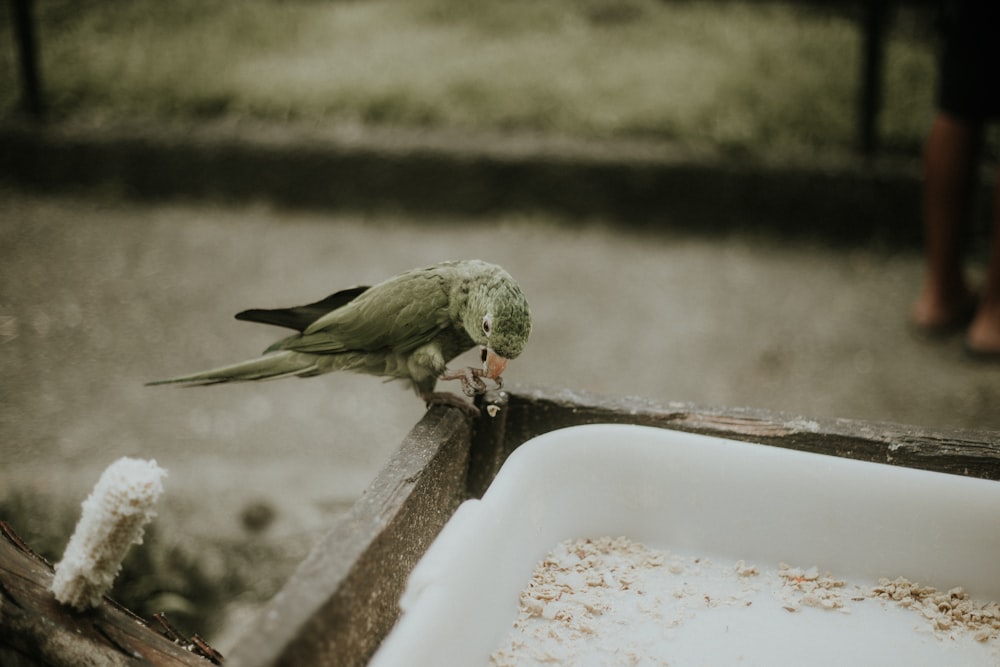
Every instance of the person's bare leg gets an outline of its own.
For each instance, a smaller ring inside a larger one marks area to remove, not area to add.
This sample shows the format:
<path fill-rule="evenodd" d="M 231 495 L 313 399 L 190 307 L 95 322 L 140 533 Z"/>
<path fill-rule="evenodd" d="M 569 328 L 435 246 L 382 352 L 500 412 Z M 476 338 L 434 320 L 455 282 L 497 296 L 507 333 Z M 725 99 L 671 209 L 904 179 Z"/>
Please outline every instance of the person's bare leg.
<path fill-rule="evenodd" d="M 994 190 L 992 236 L 990 259 L 980 297 L 979 307 L 968 332 L 967 345 L 972 352 L 976 352 L 1000 355 L 1000 169 L 999 169 Z"/>
<path fill-rule="evenodd" d="M 911 317 L 913 323 L 918 329 L 929 333 L 946 331 L 964 325 L 968 320 L 974 306 L 975 297 L 967 282 L 963 264 L 963 243 L 966 236 L 978 154 L 982 136 L 982 127 L 942 112 L 936 118 L 928 137 L 924 159 L 923 205 L 926 254 L 926 271 L 922 291 L 913 306 Z"/>

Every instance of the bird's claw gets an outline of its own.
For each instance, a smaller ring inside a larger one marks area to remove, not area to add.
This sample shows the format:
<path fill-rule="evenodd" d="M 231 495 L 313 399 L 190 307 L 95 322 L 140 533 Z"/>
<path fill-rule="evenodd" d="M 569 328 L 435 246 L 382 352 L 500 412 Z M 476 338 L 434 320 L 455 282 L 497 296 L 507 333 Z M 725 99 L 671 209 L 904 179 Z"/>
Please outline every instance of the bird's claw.
<path fill-rule="evenodd" d="M 463 374 L 460 378 L 463 393 L 469 397 L 473 397 L 479 394 L 485 393 L 487 388 L 485 383 L 482 378 L 482 371 L 475 368 L 466 368 L 467 373 Z"/>
<path fill-rule="evenodd" d="M 456 379 L 460 380 L 463 394 L 469 397 L 473 397 L 479 394 L 484 394 L 487 390 L 487 386 L 484 380 L 485 372 L 481 369 L 473 367 L 467 367 L 460 369 L 451 371 L 447 371 L 440 376 L 439 380 L 452 380 Z M 502 378 L 491 378 L 498 388 L 502 388 Z"/>

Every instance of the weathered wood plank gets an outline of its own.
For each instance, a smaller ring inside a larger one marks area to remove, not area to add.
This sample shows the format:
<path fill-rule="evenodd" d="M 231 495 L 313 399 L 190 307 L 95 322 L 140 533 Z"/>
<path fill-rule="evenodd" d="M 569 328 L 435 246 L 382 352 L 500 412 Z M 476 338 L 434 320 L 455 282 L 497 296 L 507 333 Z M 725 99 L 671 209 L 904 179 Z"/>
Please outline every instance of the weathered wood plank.
<path fill-rule="evenodd" d="M 160 667 L 209 666 L 212 662 L 176 644 L 157 632 L 144 620 L 132 614 L 107 598 L 96 608 L 81 613 L 58 603 L 49 589 L 53 576 L 52 566 L 28 549 L 6 526 L 0 533 L 0 663 L 65 667 L 114 667 L 147 665 Z"/>
<path fill-rule="evenodd" d="M 273 598 L 227 659 L 227 665 L 246 667 L 365 665 L 398 616 L 398 601 L 411 570 L 464 497 L 471 428 L 467 415 L 459 409 L 443 407 L 432 408 L 408 435 L 401 446 L 358 501 L 320 541 L 283 589 Z"/>
<path fill-rule="evenodd" d="M 989 479 L 1000 480 L 1000 433 L 990 431 L 922 428 L 891 423 L 836 419 L 809 419 L 764 410 L 740 408 L 712 408 L 683 403 L 659 403 L 635 397 L 603 397 L 568 390 L 514 387 L 504 399 L 507 405 L 502 448 L 506 450 L 495 458 L 502 461 L 513 448 L 536 435 L 567 426 L 592 423 L 627 423 L 671 429 L 861 460 Z"/>

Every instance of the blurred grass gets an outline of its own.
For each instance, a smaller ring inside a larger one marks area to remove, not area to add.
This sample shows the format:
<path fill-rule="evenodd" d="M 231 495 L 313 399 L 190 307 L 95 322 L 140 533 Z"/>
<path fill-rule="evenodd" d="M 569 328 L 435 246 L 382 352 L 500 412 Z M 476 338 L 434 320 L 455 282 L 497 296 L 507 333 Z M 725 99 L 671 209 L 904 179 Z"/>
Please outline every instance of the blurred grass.
<path fill-rule="evenodd" d="M 36 0 L 46 97 L 54 116 L 109 120 L 144 118 L 196 119 L 234 116 L 305 123 L 444 127 L 468 130 L 535 131 L 587 138 L 648 137 L 735 151 L 792 152 L 851 148 L 855 145 L 860 32 L 857 17 L 841 8 L 828 9 L 783 2 L 623 0 L 242 0 Z M 932 112 L 934 71 L 932 33 L 923 15 L 899 14 L 892 25 L 881 132 L 889 151 L 918 152 Z M 17 105 L 16 64 L 12 47 L 0 52 L 0 114 L 11 116 Z M 3 14 L 0 39 L 10 42 L 10 12 Z"/>

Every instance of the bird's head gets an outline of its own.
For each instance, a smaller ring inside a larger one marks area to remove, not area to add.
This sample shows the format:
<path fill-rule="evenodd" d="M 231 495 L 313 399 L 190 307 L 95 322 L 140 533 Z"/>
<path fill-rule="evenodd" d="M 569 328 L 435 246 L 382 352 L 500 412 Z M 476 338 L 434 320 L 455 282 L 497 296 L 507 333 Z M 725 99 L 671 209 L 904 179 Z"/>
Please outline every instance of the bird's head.
<path fill-rule="evenodd" d="M 531 316 L 527 301 L 519 286 L 508 273 L 501 270 L 487 280 L 471 290 L 463 324 L 466 331 L 475 343 L 480 346 L 484 375 L 496 381 L 500 378 L 508 362 L 521 354 L 529 336 L 531 328 Z"/>

